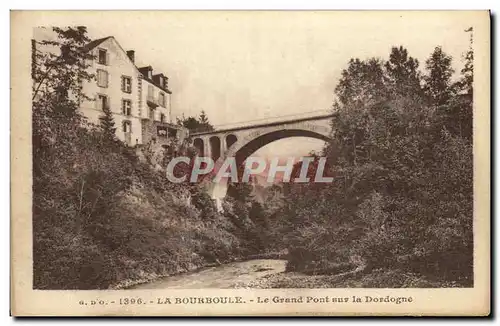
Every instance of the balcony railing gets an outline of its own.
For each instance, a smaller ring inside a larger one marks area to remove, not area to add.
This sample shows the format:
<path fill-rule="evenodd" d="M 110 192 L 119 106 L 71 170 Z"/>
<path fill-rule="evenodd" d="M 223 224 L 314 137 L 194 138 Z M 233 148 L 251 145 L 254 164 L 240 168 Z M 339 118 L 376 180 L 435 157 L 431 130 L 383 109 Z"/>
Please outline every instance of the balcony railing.
<path fill-rule="evenodd" d="M 165 137 L 172 138 L 170 137 L 176 138 L 181 129 L 181 127 L 177 125 L 165 122 L 162 122 L 156 121 L 152 124 L 155 126 L 156 130 L 157 136 L 161 137 Z"/>
<path fill-rule="evenodd" d="M 158 100 L 152 95 L 148 94 L 147 97 L 147 101 L 148 105 L 150 105 L 152 107 L 157 108 L 155 107 L 159 106 Z"/>

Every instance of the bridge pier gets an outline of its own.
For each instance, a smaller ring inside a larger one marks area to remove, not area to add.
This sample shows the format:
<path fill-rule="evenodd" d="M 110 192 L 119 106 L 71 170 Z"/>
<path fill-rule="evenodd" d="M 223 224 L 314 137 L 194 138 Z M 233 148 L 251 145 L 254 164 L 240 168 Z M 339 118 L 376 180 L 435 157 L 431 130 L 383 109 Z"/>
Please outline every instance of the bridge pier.
<path fill-rule="evenodd" d="M 204 155 L 206 157 L 212 157 L 212 153 L 210 143 L 208 138 L 204 139 L 203 140 L 204 151 L 203 149 Z"/>

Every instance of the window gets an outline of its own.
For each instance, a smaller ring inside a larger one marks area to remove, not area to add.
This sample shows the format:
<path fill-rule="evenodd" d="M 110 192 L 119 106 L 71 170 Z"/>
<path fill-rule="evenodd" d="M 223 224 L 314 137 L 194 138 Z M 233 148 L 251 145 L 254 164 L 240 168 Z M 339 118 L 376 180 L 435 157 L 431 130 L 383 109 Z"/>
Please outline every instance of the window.
<path fill-rule="evenodd" d="M 132 89 L 132 81 L 131 77 L 123 76 L 122 77 L 122 91 L 126 93 L 131 93 Z"/>
<path fill-rule="evenodd" d="M 126 133 L 131 133 L 131 122 L 129 121 L 123 121 L 123 132 Z"/>
<path fill-rule="evenodd" d="M 108 72 L 103 70 L 98 69 L 97 72 L 97 83 L 99 87 L 107 88 L 108 86 Z"/>
<path fill-rule="evenodd" d="M 177 131 L 176 129 L 168 128 L 168 136 L 171 138 L 177 138 Z"/>
<path fill-rule="evenodd" d="M 122 100 L 122 113 L 125 115 L 130 116 L 131 114 L 131 100 Z"/>
<path fill-rule="evenodd" d="M 159 94 L 159 104 L 164 107 L 165 107 L 165 94 L 161 92 Z"/>
<path fill-rule="evenodd" d="M 162 123 L 165 122 L 165 114 L 161 113 L 160 118 L 160 120 Z"/>
<path fill-rule="evenodd" d="M 105 109 L 103 108 L 109 108 L 109 101 L 107 96 L 105 95 L 99 94 L 97 99 L 98 109 L 103 110 Z"/>
<path fill-rule="evenodd" d="M 150 108 L 149 111 L 149 119 L 154 120 L 155 110 L 152 108 Z"/>
<path fill-rule="evenodd" d="M 148 92 L 147 94 L 148 98 L 153 98 L 154 96 L 154 89 L 152 85 L 148 85 Z"/>
<path fill-rule="evenodd" d="M 103 49 L 99 49 L 98 52 L 98 63 L 101 64 L 106 65 L 108 64 L 107 51 Z"/>

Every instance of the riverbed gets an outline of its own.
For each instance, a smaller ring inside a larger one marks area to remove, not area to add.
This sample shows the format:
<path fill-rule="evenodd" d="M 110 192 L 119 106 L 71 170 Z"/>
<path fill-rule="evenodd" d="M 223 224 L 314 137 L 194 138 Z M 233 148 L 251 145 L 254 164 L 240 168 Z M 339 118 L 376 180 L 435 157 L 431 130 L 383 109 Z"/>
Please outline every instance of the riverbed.
<path fill-rule="evenodd" d="M 225 288 L 238 288 L 253 287 L 260 279 L 264 279 L 274 274 L 284 273 L 286 265 L 286 260 L 274 259 L 254 259 L 249 261 L 239 262 L 234 262 L 218 266 L 205 268 L 194 272 L 181 274 L 162 278 L 152 282 L 136 285 L 130 289 L 186 289 Z"/>

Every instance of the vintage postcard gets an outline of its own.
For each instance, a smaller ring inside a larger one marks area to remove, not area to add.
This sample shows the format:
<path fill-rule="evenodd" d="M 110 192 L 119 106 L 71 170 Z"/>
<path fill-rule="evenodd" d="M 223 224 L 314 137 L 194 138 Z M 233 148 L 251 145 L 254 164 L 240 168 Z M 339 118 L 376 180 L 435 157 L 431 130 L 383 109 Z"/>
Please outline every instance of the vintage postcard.
<path fill-rule="evenodd" d="M 490 306 L 490 12 L 482 11 L 11 11 L 11 139 L 12 144 L 11 287 L 11 313 L 16 316 L 228 316 L 412 315 L 487 316 Z"/>

